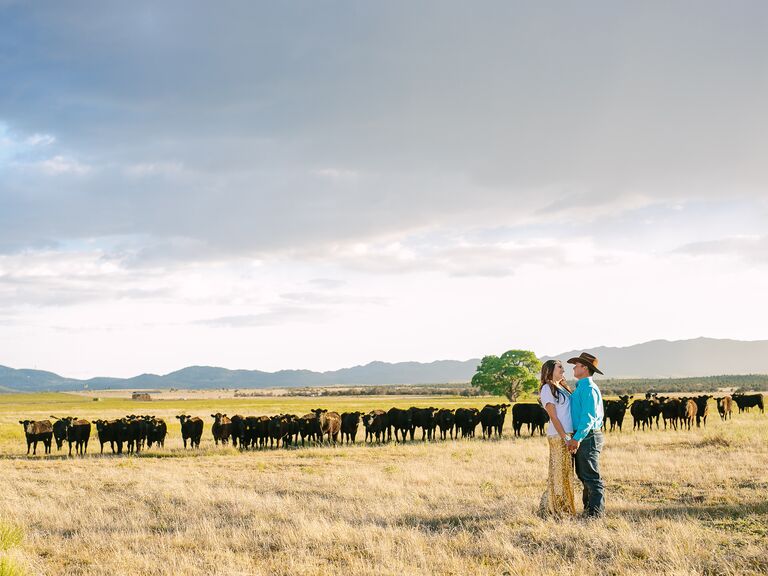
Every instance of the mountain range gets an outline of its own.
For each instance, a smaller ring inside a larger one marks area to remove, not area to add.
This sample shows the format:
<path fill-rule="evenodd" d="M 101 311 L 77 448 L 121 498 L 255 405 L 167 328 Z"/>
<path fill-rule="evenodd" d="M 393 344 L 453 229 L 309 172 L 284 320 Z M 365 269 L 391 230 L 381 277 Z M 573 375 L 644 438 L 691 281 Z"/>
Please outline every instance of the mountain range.
<path fill-rule="evenodd" d="M 255 370 L 238 370 L 194 365 L 165 375 L 144 374 L 130 378 L 97 377 L 86 380 L 66 378 L 51 372 L 0 366 L 0 392 L 65 391 L 76 390 L 178 388 L 188 389 L 296 387 L 342 385 L 428 384 L 469 382 L 481 359 L 464 360 L 442 360 L 428 363 L 412 362 L 389 363 L 376 361 L 367 364 L 333 371 L 285 370 L 270 372 Z M 590 347 L 589 352 L 597 356 L 606 378 L 674 378 L 745 374 L 768 374 L 768 341 L 745 341 L 704 338 L 677 341 L 657 340 L 626 347 Z M 564 361 L 579 354 L 582 350 L 573 350 L 554 356 Z"/>

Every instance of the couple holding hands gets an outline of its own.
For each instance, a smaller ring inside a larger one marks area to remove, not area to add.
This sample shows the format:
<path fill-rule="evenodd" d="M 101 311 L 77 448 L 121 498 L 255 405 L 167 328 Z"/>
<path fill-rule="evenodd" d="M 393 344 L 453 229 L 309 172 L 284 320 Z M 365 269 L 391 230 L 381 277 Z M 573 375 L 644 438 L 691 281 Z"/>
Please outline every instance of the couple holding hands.
<path fill-rule="evenodd" d="M 574 471 L 583 485 L 582 498 L 585 518 L 596 518 L 604 515 L 604 484 L 599 471 L 599 457 L 605 442 L 601 430 L 604 418 L 602 396 L 592 377 L 595 373 L 603 374 L 598 368 L 598 358 L 584 351 L 580 356 L 567 360 L 573 367 L 573 374 L 577 380 L 575 388 L 571 389 L 564 377 L 564 369 L 560 360 L 548 360 L 542 365 L 539 401 L 551 418 L 546 429 L 549 446 L 549 467 L 547 488 L 541 498 L 540 513 L 544 515 L 565 516 L 576 516 L 574 496 Z"/>

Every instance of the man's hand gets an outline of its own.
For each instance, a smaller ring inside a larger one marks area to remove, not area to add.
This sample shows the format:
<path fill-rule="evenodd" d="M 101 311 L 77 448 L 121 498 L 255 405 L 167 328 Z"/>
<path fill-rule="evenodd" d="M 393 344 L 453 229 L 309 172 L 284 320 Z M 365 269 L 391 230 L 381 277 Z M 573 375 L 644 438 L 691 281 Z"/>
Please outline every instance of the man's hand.
<path fill-rule="evenodd" d="M 573 454 L 577 451 L 580 444 L 580 442 L 574 439 L 572 439 L 567 442 L 567 447 L 570 453 Z"/>

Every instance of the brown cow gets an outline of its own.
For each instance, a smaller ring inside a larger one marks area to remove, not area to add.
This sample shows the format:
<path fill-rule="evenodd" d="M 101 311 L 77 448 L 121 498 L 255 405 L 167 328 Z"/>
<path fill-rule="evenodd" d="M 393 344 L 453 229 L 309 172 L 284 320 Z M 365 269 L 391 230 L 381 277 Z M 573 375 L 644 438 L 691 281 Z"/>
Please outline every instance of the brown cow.
<path fill-rule="evenodd" d="M 731 396 L 727 395 L 716 399 L 718 411 L 722 420 L 724 421 L 732 417 L 732 407 L 733 401 Z"/>
<path fill-rule="evenodd" d="M 315 409 L 311 411 L 318 415 L 320 428 L 320 441 L 323 442 L 323 436 L 327 435 L 329 445 L 332 438 L 334 446 L 337 442 L 341 426 L 341 416 L 336 412 L 329 412 L 325 409 Z"/>
<path fill-rule="evenodd" d="M 37 421 L 27 420 L 20 420 L 19 423 L 23 425 L 28 448 L 27 455 L 29 455 L 30 447 L 33 447 L 33 455 L 36 455 L 37 442 L 43 441 L 45 454 L 50 454 L 53 432 L 52 423 L 48 420 Z"/>
<path fill-rule="evenodd" d="M 681 430 L 685 427 L 690 431 L 692 424 L 696 418 L 698 409 L 695 401 L 689 398 L 681 398 L 681 412 L 680 416 L 681 420 Z"/>

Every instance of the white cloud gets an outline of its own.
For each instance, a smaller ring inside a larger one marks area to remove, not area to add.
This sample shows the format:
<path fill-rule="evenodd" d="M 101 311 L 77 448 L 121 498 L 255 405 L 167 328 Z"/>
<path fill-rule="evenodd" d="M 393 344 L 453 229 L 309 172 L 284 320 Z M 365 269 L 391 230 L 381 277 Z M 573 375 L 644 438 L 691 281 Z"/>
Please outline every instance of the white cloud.
<path fill-rule="evenodd" d="M 52 157 L 32 164 L 44 172 L 50 175 L 60 175 L 64 174 L 83 175 L 87 174 L 92 171 L 92 167 L 73 158 L 60 155 Z"/>
<path fill-rule="evenodd" d="M 139 178 L 159 175 L 168 176 L 179 175 L 184 169 L 183 163 L 179 162 L 151 162 L 149 163 L 141 163 L 133 164 L 125 168 L 125 174 L 129 176 Z"/>
<path fill-rule="evenodd" d="M 466 240 L 462 235 L 452 236 L 445 233 L 432 237 L 405 237 L 399 241 L 369 242 L 351 242 L 314 250 L 293 252 L 292 257 L 299 259 L 306 258 L 308 262 L 327 260 L 348 271 L 376 274 L 410 274 L 426 272 L 437 272 L 455 277 L 468 276 L 502 277 L 512 275 L 531 265 L 557 265 L 570 261 L 581 261 L 586 257 L 591 258 L 593 250 L 589 242 L 578 238 L 571 239 L 567 246 L 558 241 L 543 239 L 486 243 Z"/>
<path fill-rule="evenodd" d="M 335 168 L 323 168 L 312 171 L 313 174 L 319 177 L 333 181 L 342 182 L 353 182 L 358 179 L 359 173 L 355 171 Z"/>
<path fill-rule="evenodd" d="M 49 134 L 40 134 L 36 133 L 31 135 L 26 138 L 24 142 L 28 145 L 32 147 L 43 146 L 47 146 L 51 145 L 56 142 L 55 137 Z"/>

